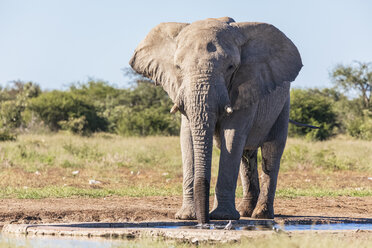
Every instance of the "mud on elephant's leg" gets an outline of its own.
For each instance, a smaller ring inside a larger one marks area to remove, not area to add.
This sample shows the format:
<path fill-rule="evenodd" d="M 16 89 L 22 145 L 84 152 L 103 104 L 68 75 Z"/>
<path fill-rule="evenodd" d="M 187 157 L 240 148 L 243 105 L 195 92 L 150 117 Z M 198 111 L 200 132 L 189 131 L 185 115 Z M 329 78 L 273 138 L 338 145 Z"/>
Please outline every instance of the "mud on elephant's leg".
<path fill-rule="evenodd" d="M 237 209 L 242 217 L 251 217 L 253 211 L 256 206 L 260 191 L 257 167 L 257 150 L 251 151 L 253 150 L 245 150 L 243 154 L 240 165 L 240 174 L 242 182 L 243 192 L 243 198 L 237 208 Z"/>
<path fill-rule="evenodd" d="M 183 200 L 182 207 L 178 211 L 175 216 L 176 219 L 188 220 L 192 220 L 196 219 L 196 214 L 195 210 L 194 197 L 193 187 L 194 179 L 194 168 L 193 147 L 191 133 L 188 121 L 186 117 L 182 115 L 181 132 L 180 131 L 181 147 L 183 167 Z"/>

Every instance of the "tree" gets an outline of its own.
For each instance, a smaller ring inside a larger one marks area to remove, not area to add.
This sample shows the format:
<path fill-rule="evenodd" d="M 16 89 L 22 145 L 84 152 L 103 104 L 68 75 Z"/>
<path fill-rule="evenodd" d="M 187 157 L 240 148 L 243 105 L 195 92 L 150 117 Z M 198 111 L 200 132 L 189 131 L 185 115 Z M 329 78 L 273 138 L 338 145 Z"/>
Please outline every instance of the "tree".
<path fill-rule="evenodd" d="M 333 71 L 331 75 L 333 79 L 333 81 L 337 88 L 340 88 L 348 93 L 349 97 L 353 97 L 354 99 L 342 102 L 342 111 L 340 111 L 342 118 L 342 123 L 348 134 L 354 137 L 368 140 L 372 139 L 372 63 L 355 62 L 354 64 L 348 66 L 338 65 Z M 355 99 L 355 94 L 358 96 Z"/>
<path fill-rule="evenodd" d="M 340 65 L 336 66 L 331 75 L 333 79 L 334 84 L 338 87 L 342 89 L 347 92 L 356 91 L 357 95 L 362 99 L 362 105 L 364 109 L 369 109 L 372 105 L 371 99 L 372 87 L 372 63 L 355 62 L 353 65 L 343 66 L 345 65 Z"/>

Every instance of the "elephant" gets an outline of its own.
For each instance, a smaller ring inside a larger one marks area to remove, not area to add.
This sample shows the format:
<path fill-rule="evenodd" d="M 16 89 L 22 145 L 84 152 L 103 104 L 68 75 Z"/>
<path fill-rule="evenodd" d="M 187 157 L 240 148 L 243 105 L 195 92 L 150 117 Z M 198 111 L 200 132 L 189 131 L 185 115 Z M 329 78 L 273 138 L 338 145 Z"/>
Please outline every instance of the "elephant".
<path fill-rule="evenodd" d="M 175 217 L 179 219 L 197 219 L 199 224 L 207 224 L 211 219 L 236 220 L 243 216 L 258 218 L 274 218 L 274 210 L 273 206 L 281 157 L 286 143 L 289 118 L 290 96 L 289 91 L 291 82 L 294 81 L 302 67 L 301 57 L 296 47 L 289 38 L 274 26 L 266 23 L 246 22 L 239 23 L 228 17 L 210 18 L 190 23 L 180 23 L 174 22 L 162 23 L 153 28 L 135 50 L 129 63 L 135 71 L 154 81 L 156 85 L 161 85 L 174 103 L 170 113 L 181 112 L 181 127 L 180 136 L 183 170 L 183 204 Z M 212 150 L 214 142 L 220 150 L 219 170 L 216 187 L 213 210 L 209 214 L 209 205 Z M 235 203 L 235 196 L 239 171 L 242 179 L 243 191 L 243 198 L 237 210 Z M 263 163 L 260 189 L 257 168 L 257 148 L 261 149 Z"/>

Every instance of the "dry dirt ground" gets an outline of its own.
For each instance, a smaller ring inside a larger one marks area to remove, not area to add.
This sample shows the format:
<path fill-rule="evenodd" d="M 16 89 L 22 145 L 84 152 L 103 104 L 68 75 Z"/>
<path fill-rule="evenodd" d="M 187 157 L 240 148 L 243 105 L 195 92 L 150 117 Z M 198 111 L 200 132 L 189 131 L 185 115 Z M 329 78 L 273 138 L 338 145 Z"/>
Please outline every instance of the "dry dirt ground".
<path fill-rule="evenodd" d="M 174 221 L 174 215 L 181 205 L 182 198 L 178 196 L 166 197 L 156 196 L 158 197 L 144 197 L 140 198 L 132 197 L 113 197 L 93 199 L 92 198 L 34 199 L 0 199 L 0 226 L 9 223 L 22 223 L 79 222 L 116 222 L 139 221 Z M 297 197 L 295 198 L 278 198 L 275 200 L 276 222 L 296 221 L 315 222 L 336 222 L 355 221 L 372 223 L 372 197 Z"/>

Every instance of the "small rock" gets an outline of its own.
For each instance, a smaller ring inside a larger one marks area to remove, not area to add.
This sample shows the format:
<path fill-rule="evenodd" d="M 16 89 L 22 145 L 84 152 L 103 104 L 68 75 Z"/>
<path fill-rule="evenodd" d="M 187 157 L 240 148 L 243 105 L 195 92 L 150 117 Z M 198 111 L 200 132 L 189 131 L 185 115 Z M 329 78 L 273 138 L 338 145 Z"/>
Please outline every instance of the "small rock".
<path fill-rule="evenodd" d="M 283 229 L 277 227 L 273 227 L 273 231 L 277 233 L 286 233 L 286 232 L 282 230 Z"/>
<path fill-rule="evenodd" d="M 101 182 L 97 180 L 91 179 L 90 181 L 89 179 L 89 184 L 92 185 L 93 185 L 101 184 Z"/>
<path fill-rule="evenodd" d="M 28 189 L 28 187 L 27 186 L 23 186 L 23 189 Z"/>
<path fill-rule="evenodd" d="M 132 175 L 135 173 L 132 171 L 129 173 Z"/>
<path fill-rule="evenodd" d="M 40 176 L 41 174 L 38 170 L 37 172 L 36 170 L 35 175 Z"/>
<path fill-rule="evenodd" d="M 138 170 L 137 175 L 140 175 L 140 171 L 139 172 Z"/>
<path fill-rule="evenodd" d="M 164 172 L 163 174 L 162 172 L 162 176 L 168 176 L 170 174 L 168 172 Z"/>
<path fill-rule="evenodd" d="M 191 241 L 192 244 L 198 245 L 199 241 L 197 238 L 192 238 Z"/>
<path fill-rule="evenodd" d="M 368 177 L 368 180 L 372 180 L 372 177 Z"/>
<path fill-rule="evenodd" d="M 312 180 L 308 179 L 303 180 L 306 182 L 310 182 Z"/>
<path fill-rule="evenodd" d="M 75 171 L 73 171 L 72 174 L 74 175 L 78 175 L 79 173 L 79 171 L 77 170 Z"/>

